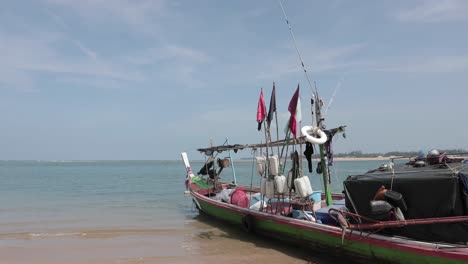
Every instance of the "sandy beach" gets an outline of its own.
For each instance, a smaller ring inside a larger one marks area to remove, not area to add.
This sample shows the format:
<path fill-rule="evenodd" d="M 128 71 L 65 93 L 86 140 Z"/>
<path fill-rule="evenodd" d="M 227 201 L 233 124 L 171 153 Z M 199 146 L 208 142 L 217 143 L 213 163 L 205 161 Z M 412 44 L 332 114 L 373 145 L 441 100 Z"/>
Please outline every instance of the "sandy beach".
<path fill-rule="evenodd" d="M 303 264 L 310 263 L 331 264 L 342 263 L 340 260 L 323 252 L 315 252 L 311 254 L 310 249 L 306 250 L 300 247 L 276 242 L 244 232 L 237 227 L 217 221 L 204 215 L 200 215 L 192 219 L 186 219 L 184 228 L 174 229 L 104 229 L 83 230 L 70 233 L 60 233 L 61 231 L 40 234 L 20 233 L 0 236 L 1 241 L 9 242 L 0 248 L 1 263 L 10 264 L 32 263 L 41 264 L 81 263 L 94 264 L 103 264 L 120 263 L 124 264 L 167 263 L 177 264 L 190 263 L 222 263 L 226 264 L 247 263 L 268 263 L 272 264 L 291 263 Z"/>

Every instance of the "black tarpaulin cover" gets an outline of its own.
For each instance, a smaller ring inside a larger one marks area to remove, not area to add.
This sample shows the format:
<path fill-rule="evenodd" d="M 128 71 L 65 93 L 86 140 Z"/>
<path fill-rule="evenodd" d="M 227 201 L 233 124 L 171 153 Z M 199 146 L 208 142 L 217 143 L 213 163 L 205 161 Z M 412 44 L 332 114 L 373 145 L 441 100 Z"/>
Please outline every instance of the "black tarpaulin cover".
<path fill-rule="evenodd" d="M 420 168 L 415 168 L 407 166 L 402 166 L 395 168 L 395 174 L 390 171 L 378 171 L 371 172 L 361 175 L 349 176 L 344 182 L 344 186 L 346 198 L 346 207 L 351 211 L 370 218 L 370 202 L 380 187 L 384 186 L 389 190 L 391 186 L 392 177 L 394 174 L 393 184 L 393 190 L 401 193 L 407 205 L 408 209 L 404 214 L 406 219 L 417 219 L 468 215 L 467 194 L 459 175 L 446 168 L 439 168 L 439 166 L 431 166 Z M 468 223 L 418 225 L 399 228 L 387 229 L 383 232 L 428 241 L 461 242 L 468 242 Z"/>

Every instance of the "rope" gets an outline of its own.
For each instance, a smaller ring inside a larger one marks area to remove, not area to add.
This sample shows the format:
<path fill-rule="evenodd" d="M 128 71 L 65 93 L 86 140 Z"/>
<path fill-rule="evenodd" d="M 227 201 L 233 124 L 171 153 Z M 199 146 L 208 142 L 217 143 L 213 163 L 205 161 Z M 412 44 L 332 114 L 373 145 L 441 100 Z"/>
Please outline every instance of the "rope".
<path fill-rule="evenodd" d="M 468 222 L 468 216 L 439 217 L 435 218 L 415 219 L 400 220 L 386 221 L 378 221 L 374 219 L 356 214 L 350 212 L 339 210 L 334 208 L 330 208 L 328 213 L 332 219 L 344 226 L 348 229 L 355 230 L 363 230 L 381 228 L 390 228 L 406 226 L 413 225 L 420 225 L 440 223 L 451 223 Z M 350 216 L 356 219 L 360 219 L 370 223 L 352 224 L 343 216 L 345 215 Z M 341 215 L 346 221 L 345 223 L 341 223 L 341 222 L 338 216 Z M 336 212 L 337 217 L 333 216 L 333 212 Z"/>
<path fill-rule="evenodd" d="M 444 160 L 444 165 L 447 166 L 448 169 L 455 175 L 461 172 L 467 168 L 468 166 L 468 164 L 462 165 L 461 166 L 456 168 L 450 167 L 448 163 L 445 161 Z"/>

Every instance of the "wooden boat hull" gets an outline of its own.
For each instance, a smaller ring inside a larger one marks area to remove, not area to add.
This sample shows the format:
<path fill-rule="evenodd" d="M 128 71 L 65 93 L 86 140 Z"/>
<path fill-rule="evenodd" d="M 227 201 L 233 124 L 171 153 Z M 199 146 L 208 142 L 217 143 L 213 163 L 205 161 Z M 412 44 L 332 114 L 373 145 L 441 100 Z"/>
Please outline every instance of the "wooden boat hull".
<path fill-rule="evenodd" d="M 467 248 L 440 249 L 441 244 L 426 243 L 400 238 L 394 238 L 358 232 L 347 232 L 342 241 L 342 228 L 300 220 L 252 210 L 217 201 L 193 191 L 190 192 L 198 209 L 208 215 L 239 226 L 243 230 L 276 238 L 281 241 L 299 243 L 315 250 L 325 250 L 353 257 L 353 259 L 363 262 L 378 261 L 389 263 L 445 263 L 468 263 L 468 252 Z"/>

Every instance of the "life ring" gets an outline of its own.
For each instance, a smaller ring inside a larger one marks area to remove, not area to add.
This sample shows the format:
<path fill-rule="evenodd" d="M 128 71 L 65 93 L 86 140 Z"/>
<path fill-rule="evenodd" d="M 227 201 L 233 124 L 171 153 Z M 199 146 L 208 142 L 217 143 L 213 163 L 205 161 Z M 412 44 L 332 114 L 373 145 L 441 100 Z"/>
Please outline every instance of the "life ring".
<path fill-rule="evenodd" d="M 254 219 L 252 215 L 245 215 L 242 219 L 242 226 L 245 231 L 249 233 L 253 233 L 254 231 Z"/>
<path fill-rule="evenodd" d="M 303 126 L 301 130 L 301 134 L 304 136 L 307 141 L 313 144 L 324 144 L 328 139 L 326 133 L 319 129 L 311 126 Z M 318 138 L 311 135 L 314 131 L 316 135 L 317 133 L 319 136 Z"/>

